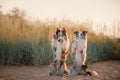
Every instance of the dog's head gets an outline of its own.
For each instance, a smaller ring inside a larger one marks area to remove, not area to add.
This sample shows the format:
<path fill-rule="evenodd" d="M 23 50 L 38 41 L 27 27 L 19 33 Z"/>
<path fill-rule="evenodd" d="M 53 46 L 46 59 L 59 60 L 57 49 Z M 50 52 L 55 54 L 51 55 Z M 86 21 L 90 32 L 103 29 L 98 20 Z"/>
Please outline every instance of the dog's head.
<path fill-rule="evenodd" d="M 61 29 L 57 28 L 56 33 L 57 37 L 61 37 L 66 36 L 66 32 L 65 28 Z"/>
<path fill-rule="evenodd" d="M 87 37 L 87 33 L 89 32 L 85 31 L 80 32 L 82 31 L 75 31 L 74 33 L 76 36 L 76 38 L 86 39 Z"/>
<path fill-rule="evenodd" d="M 65 28 L 61 29 L 57 28 L 56 32 L 56 36 L 58 40 L 58 42 L 64 42 L 62 41 L 67 40 L 67 38 L 66 34 L 67 36 Z"/>

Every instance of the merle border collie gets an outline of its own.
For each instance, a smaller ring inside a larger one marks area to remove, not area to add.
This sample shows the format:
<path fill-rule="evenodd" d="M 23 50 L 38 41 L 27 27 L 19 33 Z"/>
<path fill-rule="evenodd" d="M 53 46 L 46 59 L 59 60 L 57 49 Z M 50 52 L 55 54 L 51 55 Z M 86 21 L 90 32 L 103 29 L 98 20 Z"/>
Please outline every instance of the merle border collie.
<path fill-rule="evenodd" d="M 66 62 L 68 56 L 69 42 L 69 41 L 66 30 L 64 29 L 66 28 L 61 29 L 57 28 L 56 31 L 56 32 L 53 36 L 52 42 L 51 43 L 53 54 L 53 62 L 50 66 L 50 75 L 57 75 L 62 76 L 63 74 L 67 74 L 68 76 L 69 72 L 69 71 L 67 67 Z"/>
<path fill-rule="evenodd" d="M 75 38 L 72 43 L 72 52 L 71 56 L 73 61 L 74 66 L 72 67 L 71 72 L 70 70 L 71 75 L 80 75 L 78 74 L 85 75 L 90 75 L 91 77 L 91 72 L 90 72 L 88 67 L 87 66 L 86 64 L 85 66 L 86 57 L 87 43 L 87 31 L 75 31 L 74 34 L 75 34 Z"/>

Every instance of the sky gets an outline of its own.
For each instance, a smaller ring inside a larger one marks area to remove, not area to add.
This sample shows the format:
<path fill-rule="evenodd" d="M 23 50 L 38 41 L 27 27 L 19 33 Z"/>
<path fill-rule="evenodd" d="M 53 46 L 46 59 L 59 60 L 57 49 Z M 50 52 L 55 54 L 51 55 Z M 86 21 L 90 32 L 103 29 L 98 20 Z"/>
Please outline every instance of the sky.
<path fill-rule="evenodd" d="M 104 23 L 108 24 L 114 21 L 115 20 L 120 20 L 120 0 L 0 0 L 0 4 L 2 7 L 2 11 L 5 13 L 9 12 L 12 8 L 16 7 L 20 9 L 25 11 L 27 16 L 32 18 L 33 19 L 37 19 L 37 18 L 44 21 L 49 18 L 49 19 L 53 19 L 56 18 L 57 20 L 66 19 L 73 20 L 77 20 L 83 22 L 87 20 L 90 20 L 94 22 L 92 23 Z"/>

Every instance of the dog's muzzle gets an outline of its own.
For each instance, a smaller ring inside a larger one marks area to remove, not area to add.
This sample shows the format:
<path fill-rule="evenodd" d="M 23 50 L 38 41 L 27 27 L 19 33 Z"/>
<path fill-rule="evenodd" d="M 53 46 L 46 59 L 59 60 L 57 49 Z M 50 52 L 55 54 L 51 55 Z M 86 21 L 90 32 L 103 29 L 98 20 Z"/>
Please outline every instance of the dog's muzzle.
<path fill-rule="evenodd" d="M 63 40 L 62 39 L 58 39 L 58 42 L 63 42 Z"/>
<path fill-rule="evenodd" d="M 63 37 L 59 37 L 58 40 L 58 42 L 63 42 L 64 40 L 64 38 Z"/>

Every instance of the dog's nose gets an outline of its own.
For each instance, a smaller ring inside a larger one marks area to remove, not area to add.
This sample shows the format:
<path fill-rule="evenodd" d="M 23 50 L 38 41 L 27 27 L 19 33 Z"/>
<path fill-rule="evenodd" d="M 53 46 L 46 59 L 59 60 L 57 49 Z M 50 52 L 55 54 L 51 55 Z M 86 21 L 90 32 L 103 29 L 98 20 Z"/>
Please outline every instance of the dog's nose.
<path fill-rule="evenodd" d="M 55 60 L 55 63 L 57 63 L 57 60 Z"/>
<path fill-rule="evenodd" d="M 58 39 L 58 42 L 62 43 L 64 41 L 62 39 Z"/>
<path fill-rule="evenodd" d="M 57 41 L 60 42 L 60 39 Z"/>

